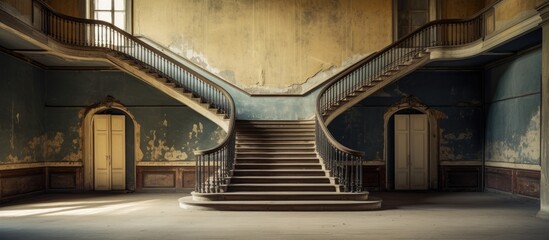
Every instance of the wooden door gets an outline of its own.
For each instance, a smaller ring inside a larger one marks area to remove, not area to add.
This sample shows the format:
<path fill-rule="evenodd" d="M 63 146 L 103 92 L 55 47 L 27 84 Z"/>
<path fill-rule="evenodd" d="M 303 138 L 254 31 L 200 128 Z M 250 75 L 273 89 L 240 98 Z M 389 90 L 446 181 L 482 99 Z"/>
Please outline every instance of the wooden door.
<path fill-rule="evenodd" d="M 428 188 L 428 144 L 427 146 L 428 129 L 427 116 L 423 114 L 418 115 L 395 115 L 395 147 L 395 190 L 422 190 Z"/>
<path fill-rule="evenodd" d="M 430 19 L 430 0 L 396 0 L 397 6 L 397 40 L 405 36 L 427 23 Z"/>
<path fill-rule="evenodd" d="M 95 190 L 125 190 L 125 117 L 117 115 L 105 115 L 99 114 L 94 116 L 94 184 Z"/>

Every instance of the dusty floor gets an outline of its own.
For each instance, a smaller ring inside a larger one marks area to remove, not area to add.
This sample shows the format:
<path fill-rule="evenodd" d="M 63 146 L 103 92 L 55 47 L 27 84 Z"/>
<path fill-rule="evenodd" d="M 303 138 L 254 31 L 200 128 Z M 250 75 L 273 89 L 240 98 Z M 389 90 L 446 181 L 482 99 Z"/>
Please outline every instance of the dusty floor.
<path fill-rule="evenodd" d="M 0 205 L 0 239 L 156 239 L 315 239 L 518 239 L 549 239 L 549 222 L 535 217 L 538 209 L 538 202 L 534 200 L 513 198 L 509 196 L 495 193 L 377 193 L 373 195 L 384 199 L 384 209 L 379 211 L 361 212 L 223 212 L 187 211 L 179 208 L 177 199 L 185 195 L 181 193 L 159 194 L 103 194 L 92 193 L 88 194 L 49 194 L 33 197 L 23 201 Z"/>

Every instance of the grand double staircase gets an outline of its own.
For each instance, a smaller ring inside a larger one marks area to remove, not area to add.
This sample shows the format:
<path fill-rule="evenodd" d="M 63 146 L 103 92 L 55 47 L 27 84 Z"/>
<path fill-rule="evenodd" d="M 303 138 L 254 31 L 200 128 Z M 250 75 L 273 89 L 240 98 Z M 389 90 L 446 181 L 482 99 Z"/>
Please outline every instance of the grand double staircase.
<path fill-rule="evenodd" d="M 430 61 L 430 49 L 437 47 L 455 47 L 473 43 L 483 39 L 494 24 L 493 9 L 491 5 L 468 20 L 440 20 L 429 23 L 383 49 L 360 61 L 331 78 L 319 92 L 314 119 L 307 121 L 236 121 L 234 100 L 223 88 L 169 56 L 109 23 L 66 16 L 56 12 L 40 0 L 27 0 L 32 2 L 31 19 L 27 21 L 25 26 L 6 17 L 8 13 L 0 11 L 1 26 L 17 32 L 5 22 L 32 29 L 23 34 L 41 36 L 42 41 L 26 38 L 45 49 L 69 55 L 73 54 L 87 57 L 107 59 L 121 69 L 135 76 L 183 103 L 216 123 L 228 132 L 219 145 L 211 149 L 196 151 L 196 186 L 192 196 L 180 199 L 180 205 L 185 208 L 196 209 L 240 210 L 368 210 L 381 208 L 381 199 L 371 199 L 363 187 L 363 173 L 364 153 L 343 146 L 333 137 L 327 127 L 330 122 L 346 110 L 380 89 Z"/>
<path fill-rule="evenodd" d="M 344 192 L 337 179 L 331 176 L 316 151 L 315 142 L 315 121 L 237 121 L 236 144 L 236 155 L 234 167 L 231 176 L 219 192 L 200 193 L 195 191 L 192 196 L 179 199 L 181 207 L 188 209 L 215 210 L 244 210 L 248 211 L 265 210 L 275 211 L 280 209 L 285 211 L 292 210 L 308 211 L 317 210 L 325 211 L 346 210 L 366 210 L 377 209 L 381 207 L 381 200 L 369 198 L 368 192 Z"/>

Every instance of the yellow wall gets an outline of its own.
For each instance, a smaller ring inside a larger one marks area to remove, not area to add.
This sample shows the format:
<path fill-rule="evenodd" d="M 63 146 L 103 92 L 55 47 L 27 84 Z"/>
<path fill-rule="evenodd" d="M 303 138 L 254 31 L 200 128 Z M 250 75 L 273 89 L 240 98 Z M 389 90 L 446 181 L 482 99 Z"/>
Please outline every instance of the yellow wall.
<path fill-rule="evenodd" d="M 265 93 L 302 92 L 304 88 L 324 80 L 339 68 L 386 46 L 392 42 L 392 1 L 388 0 L 207 0 L 200 1 L 192 0 L 134 0 L 134 34 L 146 36 L 207 69 L 221 77 L 253 93 Z M 316 74 L 323 71 L 328 71 L 328 75 Z M 315 75 L 306 85 L 301 85 Z"/>
<path fill-rule="evenodd" d="M 484 8 L 491 0 L 480 1 L 482 0 L 440 0 L 441 18 L 444 19 L 464 19 L 468 18 L 472 16 Z"/>
<path fill-rule="evenodd" d="M 83 0 L 44 0 L 44 3 L 45 2 L 57 11 L 66 15 L 76 17 L 85 17 L 85 14 L 81 11 L 84 9 L 83 6 L 86 2 Z"/>
<path fill-rule="evenodd" d="M 496 31 L 502 28 L 506 28 L 509 24 L 513 24 L 517 21 L 521 21 L 519 20 L 526 15 L 531 14 L 537 14 L 536 7 L 547 0 L 505 0 L 495 6 L 495 14 L 496 18 L 495 27 Z"/>

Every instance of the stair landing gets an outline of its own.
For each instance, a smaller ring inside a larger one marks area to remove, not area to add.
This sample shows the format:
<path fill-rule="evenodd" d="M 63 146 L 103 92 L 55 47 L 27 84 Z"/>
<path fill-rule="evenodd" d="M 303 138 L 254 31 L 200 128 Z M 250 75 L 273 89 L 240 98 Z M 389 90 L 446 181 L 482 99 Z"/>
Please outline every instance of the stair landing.
<path fill-rule="evenodd" d="M 342 193 L 336 179 L 332 178 L 318 157 L 314 147 L 315 139 L 315 121 L 237 121 L 236 150 L 236 158 L 233 173 L 224 193 L 199 193 L 193 192 L 191 196 L 179 199 L 180 206 L 185 209 L 198 210 L 255 211 L 352 211 L 373 210 L 381 208 L 381 200 L 370 198 L 368 192 L 356 193 Z"/>

